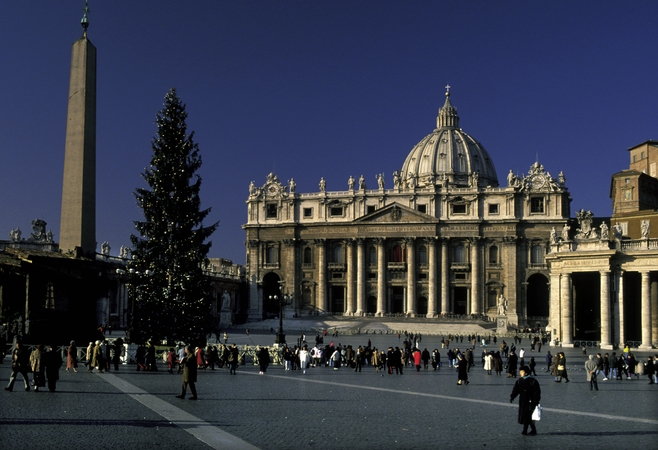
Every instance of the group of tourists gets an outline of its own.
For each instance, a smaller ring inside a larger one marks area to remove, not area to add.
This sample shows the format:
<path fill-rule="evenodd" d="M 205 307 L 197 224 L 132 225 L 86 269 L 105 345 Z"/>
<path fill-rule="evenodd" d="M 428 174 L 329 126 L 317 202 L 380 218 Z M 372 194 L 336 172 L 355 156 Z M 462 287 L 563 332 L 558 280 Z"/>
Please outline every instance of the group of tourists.
<path fill-rule="evenodd" d="M 49 392 L 55 392 L 57 380 L 59 379 L 59 370 L 63 363 L 62 358 L 53 346 L 46 346 L 39 344 L 31 351 L 23 346 L 20 341 L 16 341 L 11 357 L 12 367 L 9 383 L 4 390 L 11 392 L 13 389 L 17 374 L 21 374 L 24 384 L 25 391 L 30 391 L 31 389 L 28 373 L 32 371 L 33 375 L 32 385 L 35 392 L 39 392 L 39 388 L 45 387 L 47 382 Z"/>

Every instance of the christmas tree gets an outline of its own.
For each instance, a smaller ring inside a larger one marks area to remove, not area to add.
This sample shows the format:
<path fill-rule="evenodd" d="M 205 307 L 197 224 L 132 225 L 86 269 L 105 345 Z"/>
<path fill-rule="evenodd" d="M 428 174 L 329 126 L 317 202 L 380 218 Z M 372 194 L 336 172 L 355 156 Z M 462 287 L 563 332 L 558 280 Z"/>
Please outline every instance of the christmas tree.
<path fill-rule="evenodd" d="M 133 250 L 129 268 L 131 297 L 133 304 L 130 331 L 130 341 L 143 344 L 147 339 L 184 342 L 188 344 L 204 343 L 212 325 L 210 315 L 211 288 L 209 277 L 203 273 L 208 263 L 207 256 L 211 243 L 208 239 L 217 227 L 218 223 L 205 227 L 201 225 L 211 208 L 201 210 L 200 193 L 201 179 L 197 173 L 202 163 L 198 146 L 193 140 L 194 133 L 187 134 L 185 106 L 177 95 L 174 88 L 166 94 L 163 109 L 156 115 L 157 133 L 151 144 L 153 153 L 149 167 L 141 174 L 149 187 L 136 189 L 135 195 L 145 219 L 134 223 L 139 235 L 131 235 Z"/>

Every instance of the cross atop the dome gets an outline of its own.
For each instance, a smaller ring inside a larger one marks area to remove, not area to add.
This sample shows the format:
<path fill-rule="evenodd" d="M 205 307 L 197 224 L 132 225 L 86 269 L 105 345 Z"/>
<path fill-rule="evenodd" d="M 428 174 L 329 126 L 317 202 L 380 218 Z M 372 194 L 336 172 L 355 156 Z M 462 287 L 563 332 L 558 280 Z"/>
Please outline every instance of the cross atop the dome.
<path fill-rule="evenodd" d="M 445 86 L 446 90 L 446 94 L 444 95 L 449 96 L 450 94 L 450 90 L 451 86 L 449 85 L 447 85 Z"/>

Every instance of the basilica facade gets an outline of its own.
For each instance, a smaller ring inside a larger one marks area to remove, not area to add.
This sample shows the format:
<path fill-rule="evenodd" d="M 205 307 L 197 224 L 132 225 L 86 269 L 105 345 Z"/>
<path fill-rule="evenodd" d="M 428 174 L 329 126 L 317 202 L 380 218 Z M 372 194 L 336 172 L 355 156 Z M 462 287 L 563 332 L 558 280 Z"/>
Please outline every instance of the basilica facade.
<path fill-rule="evenodd" d="M 492 158 L 482 145 L 460 127 L 458 114 L 447 91 L 444 105 L 439 110 L 435 129 L 411 149 L 399 170 L 392 174 L 392 186 L 386 186 L 383 175 L 376 175 L 376 186 L 368 187 L 364 176 L 347 176 L 346 190 L 329 192 L 322 177 L 317 192 L 298 193 L 293 179 L 284 183 L 274 174 L 269 174 L 260 188 L 253 181 L 248 189 L 246 234 L 249 299 L 248 317 L 251 321 L 277 315 L 283 302 L 287 313 L 300 316 L 325 313 L 381 316 L 392 315 L 433 318 L 446 315 L 489 316 L 503 315 L 513 324 L 548 325 L 550 317 L 550 277 L 546 257 L 549 251 L 551 231 L 561 232 L 569 222 L 571 198 L 562 173 L 553 178 L 538 161 L 531 165 L 527 175 L 508 174 L 501 187 Z"/>

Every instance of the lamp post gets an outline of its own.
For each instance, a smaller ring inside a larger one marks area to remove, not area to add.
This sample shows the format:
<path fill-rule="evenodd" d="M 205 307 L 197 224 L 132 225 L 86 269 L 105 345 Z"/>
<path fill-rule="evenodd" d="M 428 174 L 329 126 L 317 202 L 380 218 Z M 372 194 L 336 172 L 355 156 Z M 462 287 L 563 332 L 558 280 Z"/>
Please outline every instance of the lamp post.
<path fill-rule="evenodd" d="M 287 294 L 281 297 L 278 295 L 270 295 L 269 299 L 274 301 L 278 303 L 279 309 L 279 325 L 278 330 L 276 334 L 275 343 L 280 345 L 286 343 L 285 336 L 283 332 L 283 312 L 284 306 L 289 305 L 292 297 Z"/>

